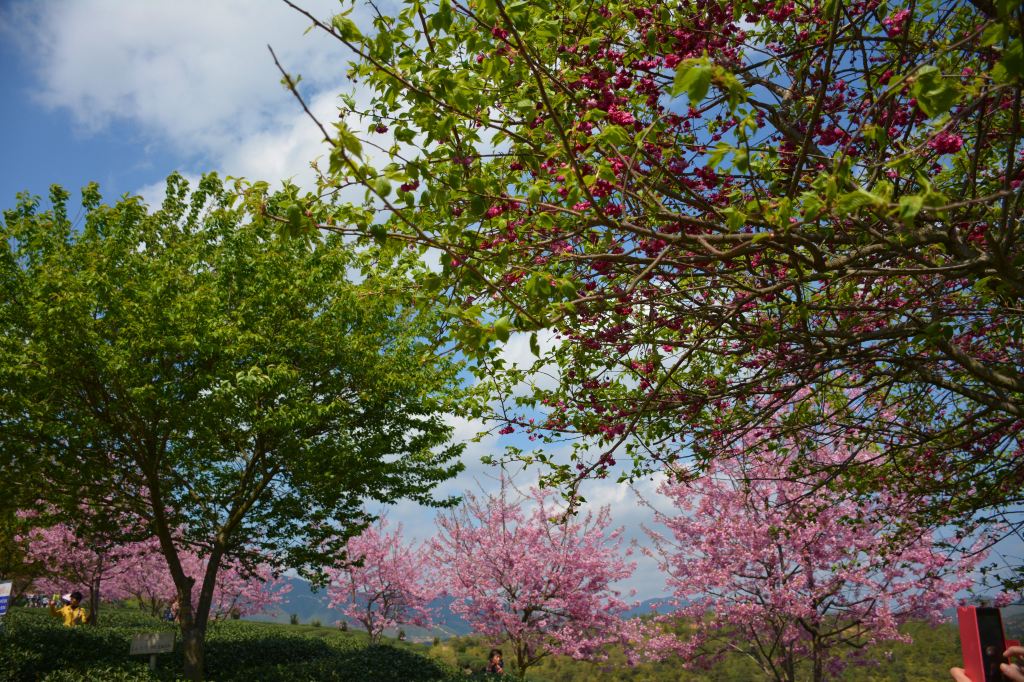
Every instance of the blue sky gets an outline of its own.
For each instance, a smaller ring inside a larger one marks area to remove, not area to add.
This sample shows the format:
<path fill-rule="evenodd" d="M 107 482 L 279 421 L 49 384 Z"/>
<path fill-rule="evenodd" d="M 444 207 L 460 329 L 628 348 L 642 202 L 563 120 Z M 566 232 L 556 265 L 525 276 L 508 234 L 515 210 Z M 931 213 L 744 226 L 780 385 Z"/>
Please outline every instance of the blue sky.
<path fill-rule="evenodd" d="M 6 209 L 14 204 L 16 193 L 25 191 L 45 197 L 51 184 L 60 184 L 74 191 L 90 180 L 98 181 L 114 195 L 134 190 L 142 185 L 156 181 L 179 163 L 165 146 L 154 142 L 146 143 L 137 125 L 125 120 L 119 125 L 90 130 L 76 121 L 72 110 L 45 105 L 36 98 L 40 76 L 30 54 L 15 41 L 0 40 L 0 77 L 4 104 L 0 118 L 0 138 L 5 160 L 0 169 L 0 207 Z M 7 30 L 6 16 L 0 15 Z"/>

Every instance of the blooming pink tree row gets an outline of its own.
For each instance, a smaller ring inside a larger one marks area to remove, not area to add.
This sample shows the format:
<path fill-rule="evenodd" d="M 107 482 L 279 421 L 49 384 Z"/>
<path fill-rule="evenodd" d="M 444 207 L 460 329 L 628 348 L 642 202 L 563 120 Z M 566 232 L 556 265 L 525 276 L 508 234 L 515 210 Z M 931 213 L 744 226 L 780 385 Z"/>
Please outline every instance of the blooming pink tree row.
<path fill-rule="evenodd" d="M 596 658 L 607 645 L 625 640 L 621 614 L 630 606 L 622 600 L 614 584 L 629 577 L 635 568 L 622 553 L 621 529 L 609 531 L 610 509 L 558 523 L 562 510 L 552 504 L 551 493 L 535 491 L 524 497 L 511 496 L 505 481 L 499 494 L 480 498 L 468 493 L 461 507 L 437 518 L 437 534 L 427 542 L 418 546 L 403 539 L 401 526 L 388 533 L 386 520 L 378 523 L 347 543 L 348 566 L 331 572 L 331 605 L 341 607 L 346 616 L 360 623 L 376 642 L 384 629 L 406 624 L 429 626 L 435 621 L 430 602 L 441 595 L 453 598 L 450 609 L 491 640 L 510 643 L 518 670 L 523 672 L 549 654 L 560 653 L 579 658 Z"/>
<path fill-rule="evenodd" d="M 624 644 L 630 660 L 673 657 L 696 665 L 712 662 L 730 650 L 749 655 L 773 680 L 789 682 L 808 674 L 816 681 L 831 678 L 846 664 L 867 657 L 867 643 L 909 640 L 899 627 L 912 618 L 936 622 L 974 582 L 973 571 L 985 557 L 977 548 L 992 538 L 976 538 L 967 546 L 953 547 L 931 529 L 909 519 L 912 499 L 888 492 L 867 502 L 830 488 L 824 474 L 797 482 L 785 476 L 798 456 L 825 469 L 847 459 L 869 460 L 872 454 L 853 452 L 842 440 L 827 446 L 811 446 L 788 440 L 771 449 L 740 444 L 732 457 L 722 457 L 709 471 L 687 482 L 666 481 L 658 491 L 670 510 L 654 515 L 664 531 L 648 530 L 653 545 L 644 551 L 658 559 L 679 609 L 647 621 L 625 619 L 626 603 L 615 586 L 635 570 L 622 546 L 621 529 L 611 530 L 609 509 L 566 520 L 548 493 L 535 491 L 515 499 L 505 484 L 499 493 L 482 498 L 469 494 L 460 508 L 438 517 L 436 535 L 418 548 L 381 524 L 349 543 L 349 559 L 363 558 L 362 564 L 334 574 L 332 600 L 377 639 L 383 627 L 430 623 L 429 601 L 443 593 L 455 599 L 450 608 L 491 641 L 509 647 L 520 674 L 551 653 L 598 660 L 611 644 Z M 684 638 L 675 634 L 683 619 L 689 623 Z"/>
<path fill-rule="evenodd" d="M 80 589 L 88 594 L 90 622 L 96 624 L 101 602 L 135 598 L 155 615 L 176 602 L 177 592 L 157 540 L 153 538 L 131 543 L 116 544 L 103 542 L 102 538 L 85 530 L 58 523 L 31 528 L 21 539 L 27 545 L 27 558 L 44 566 L 44 575 L 34 582 L 33 589 L 46 592 L 68 592 L 71 588 Z M 215 618 L 264 612 L 280 602 L 291 587 L 272 575 L 268 567 L 259 564 L 250 570 L 234 564 L 224 566 L 218 577 L 211 611 Z M 206 560 L 196 552 L 183 554 L 183 564 L 188 574 L 198 578 L 206 570 Z"/>
<path fill-rule="evenodd" d="M 419 546 L 382 520 L 348 542 L 345 566 L 330 572 L 330 601 L 378 641 L 387 627 L 432 624 L 431 601 L 444 594 L 454 599 L 450 609 L 495 643 L 506 643 L 520 674 L 551 653 L 598 660 L 612 644 L 625 644 L 632 658 L 677 656 L 692 663 L 709 662 L 730 649 L 748 654 L 775 680 L 791 682 L 808 670 L 815 681 L 836 673 L 854 652 L 875 641 L 906 641 L 899 627 L 910 618 L 936 621 L 972 583 L 972 572 L 984 556 L 973 547 L 950 548 L 909 514 L 917 500 L 890 492 L 868 501 L 831 489 L 824 474 L 795 481 L 786 475 L 798 457 L 825 470 L 847 460 L 869 461 L 874 454 L 854 451 L 843 441 L 814 446 L 790 439 L 772 448 L 742 443 L 699 476 L 685 482 L 666 480 L 659 491 L 670 510 L 655 515 L 664 532 L 648 530 L 654 546 L 646 551 L 658 559 L 680 609 L 645 623 L 624 618 L 629 606 L 616 585 L 632 576 L 635 567 L 623 547 L 622 529 L 612 529 L 609 508 L 567 518 L 548 491 L 516 496 L 506 480 L 497 494 L 483 497 L 467 494 L 461 507 L 438 516 L 435 536 Z M 30 556 L 48 567 L 50 577 L 38 584 L 41 589 L 65 591 L 68 581 L 89 589 L 92 602 L 134 596 L 157 614 L 173 602 L 177 592 L 154 540 L 105 547 L 63 525 L 36 528 L 27 535 Z M 286 591 L 262 566 L 249 571 L 230 564 L 218 580 L 213 610 L 218 617 L 262 611 L 279 602 Z M 202 575 L 206 560 L 192 552 L 184 560 L 190 575 Z M 672 633 L 682 617 L 693 624 L 682 640 Z"/>
<path fill-rule="evenodd" d="M 261 564 L 249 569 L 244 568 L 236 563 L 227 563 L 221 569 L 218 575 L 211 608 L 211 617 L 216 620 L 268 612 L 280 604 L 292 586 L 274 575 L 268 566 Z M 150 540 L 151 551 L 142 557 L 136 570 L 126 573 L 122 581 L 122 589 L 138 600 L 141 606 L 146 607 L 156 616 L 169 607 L 173 608 L 177 600 L 177 591 L 156 542 Z M 202 576 L 207 569 L 207 560 L 195 552 L 183 553 L 182 564 L 189 576 Z"/>
<path fill-rule="evenodd" d="M 70 591 L 69 587 L 82 590 L 88 595 L 88 620 L 92 625 L 97 622 L 101 600 L 117 600 L 130 596 L 123 583 L 127 575 L 141 568 L 145 557 L 151 550 L 142 543 L 118 544 L 111 542 L 104 533 L 91 531 L 87 520 L 77 528 L 61 523 L 47 524 L 37 512 L 23 512 L 18 514 L 23 522 L 31 524 L 25 533 L 18 538 L 26 547 L 26 560 L 39 565 L 41 574 L 33 582 L 33 588 L 40 591 L 59 593 Z M 88 509 L 82 506 L 83 519 L 89 519 Z"/>

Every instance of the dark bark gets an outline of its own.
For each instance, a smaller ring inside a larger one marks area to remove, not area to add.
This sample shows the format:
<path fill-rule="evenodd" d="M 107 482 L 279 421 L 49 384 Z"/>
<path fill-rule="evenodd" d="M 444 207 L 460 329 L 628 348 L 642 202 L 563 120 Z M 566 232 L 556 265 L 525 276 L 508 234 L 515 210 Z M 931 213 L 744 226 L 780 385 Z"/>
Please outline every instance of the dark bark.
<path fill-rule="evenodd" d="M 98 623 L 98 614 L 100 602 L 100 594 L 101 580 L 104 564 L 104 557 L 102 554 L 98 556 L 97 567 L 91 578 L 89 586 L 89 602 L 87 620 L 87 624 L 96 626 Z"/>
<path fill-rule="evenodd" d="M 178 594 L 178 613 L 182 636 L 185 678 L 194 682 L 201 682 L 205 675 L 204 664 L 205 622 L 198 621 L 192 608 L 192 590 L 195 582 L 193 577 L 182 575 L 183 580 L 175 580 Z"/>
<path fill-rule="evenodd" d="M 202 682 L 205 678 L 204 662 L 205 648 L 205 636 L 209 620 L 219 567 L 224 551 L 216 548 L 210 555 L 195 609 L 192 608 L 192 593 L 195 582 L 194 578 L 188 576 L 183 583 L 178 585 L 179 605 L 179 616 L 182 633 L 184 661 L 184 677 L 193 682 Z"/>

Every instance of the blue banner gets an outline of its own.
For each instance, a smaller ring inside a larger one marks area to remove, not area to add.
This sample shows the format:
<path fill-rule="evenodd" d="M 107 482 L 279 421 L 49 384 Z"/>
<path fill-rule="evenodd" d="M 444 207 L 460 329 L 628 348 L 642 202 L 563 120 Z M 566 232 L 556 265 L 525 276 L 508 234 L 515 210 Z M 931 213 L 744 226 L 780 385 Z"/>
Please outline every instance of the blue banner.
<path fill-rule="evenodd" d="M 11 582 L 0 583 L 0 618 L 7 612 L 12 584 Z"/>

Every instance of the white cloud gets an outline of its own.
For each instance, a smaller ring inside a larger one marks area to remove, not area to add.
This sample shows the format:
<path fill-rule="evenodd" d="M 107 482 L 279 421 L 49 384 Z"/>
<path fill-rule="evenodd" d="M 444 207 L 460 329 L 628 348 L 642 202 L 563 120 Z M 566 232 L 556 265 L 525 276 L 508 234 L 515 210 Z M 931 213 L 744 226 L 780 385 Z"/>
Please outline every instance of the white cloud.
<path fill-rule="evenodd" d="M 320 133 L 280 83 L 280 77 L 266 46 L 271 43 L 286 69 L 303 74 L 303 90 L 328 122 L 336 115 L 333 97 L 343 89 L 348 54 L 345 47 L 319 30 L 303 35 L 310 21 L 279 1 L 223 0 L 213 3 L 198 0 L 126 3 L 115 0 L 54 0 L 47 2 L 13 4 L 0 13 L 4 37 L 17 42 L 37 66 L 39 83 L 35 96 L 45 107 L 67 111 L 86 133 L 124 123 L 135 125 L 149 141 L 167 145 L 192 172 L 215 170 L 227 174 L 274 180 L 291 176 L 307 184 L 312 177 L 308 163 L 324 151 Z M 329 17 L 339 6 L 327 0 L 310 0 L 303 2 L 316 16 Z"/>
<path fill-rule="evenodd" d="M 314 85 L 339 80 L 344 68 L 341 45 L 317 32 L 302 36 L 309 21 L 279 2 L 178 0 L 172 3 L 127 3 L 114 0 L 82 0 L 18 5 L 7 11 L 9 24 L 38 64 L 40 83 L 38 101 L 52 108 L 67 108 L 81 125 L 96 129 L 119 119 L 130 120 L 178 145 L 186 153 L 201 149 L 217 149 L 271 124 L 291 99 L 283 89 L 266 45 L 272 43 L 288 69 L 302 69 Z M 329 14 L 330 2 L 309 3 L 323 15 Z"/>
<path fill-rule="evenodd" d="M 236 145 L 221 151 L 217 164 L 227 174 L 254 179 L 264 179 L 275 183 L 280 180 L 290 180 L 301 187 L 312 188 L 315 178 L 309 163 L 326 154 L 327 148 L 319 129 L 292 100 L 291 116 L 281 117 L 277 125 L 250 133 Z M 328 122 L 337 117 L 334 93 L 326 92 L 311 98 L 310 107 L 319 120 Z"/>

